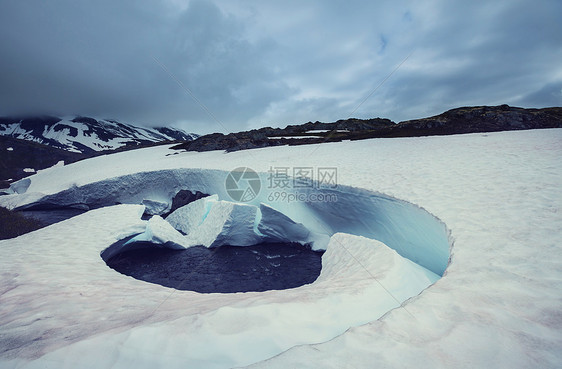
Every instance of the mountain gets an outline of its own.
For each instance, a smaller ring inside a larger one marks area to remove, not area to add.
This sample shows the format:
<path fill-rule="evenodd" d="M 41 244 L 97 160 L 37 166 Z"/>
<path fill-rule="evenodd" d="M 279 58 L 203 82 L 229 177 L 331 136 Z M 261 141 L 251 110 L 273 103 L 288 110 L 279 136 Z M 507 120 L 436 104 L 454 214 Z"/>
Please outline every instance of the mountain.
<path fill-rule="evenodd" d="M 62 118 L 51 116 L 38 116 L 34 117 L 0 117 L 0 135 L 32 141 L 71 152 L 87 154 L 107 150 L 113 150 L 126 146 L 131 146 L 135 147 L 139 145 L 165 141 L 191 141 L 199 135 L 185 132 L 179 129 L 164 127 L 149 128 L 145 127 L 138 127 L 113 120 L 105 119 L 96 119 L 88 117 L 78 116 L 71 118 Z"/>
<path fill-rule="evenodd" d="M 31 141 L 24 140 L 6 136 L 0 136 L 0 189 L 8 187 L 12 182 L 33 174 L 39 170 L 51 167 L 62 161 L 67 164 L 92 156 L 93 155 L 71 152 L 61 149 Z"/>
<path fill-rule="evenodd" d="M 34 117 L 0 117 L 0 188 L 8 187 L 10 183 L 32 174 L 39 170 L 53 166 L 62 161 L 66 164 L 118 149 L 123 150 L 156 143 L 170 141 L 189 141 L 199 136 L 178 129 L 165 127 L 143 128 L 111 120 L 97 119 L 79 116 L 72 118 L 62 118 L 51 116 L 36 116 Z"/>
<path fill-rule="evenodd" d="M 222 150 L 233 151 L 271 146 L 313 144 L 346 140 L 355 140 L 371 138 L 394 137 L 408 137 L 502 131 L 547 128 L 562 128 L 562 108 L 558 107 L 538 109 L 528 109 L 502 105 L 498 106 L 484 106 L 456 108 L 432 117 L 401 122 L 397 124 L 387 119 L 378 118 L 365 120 L 352 118 L 331 123 L 311 122 L 300 125 L 290 125 L 285 128 L 272 128 L 268 127 L 255 130 L 233 133 L 226 135 L 219 133 L 201 136 L 194 140 L 175 146 L 176 149 L 184 149 L 190 151 L 201 151 Z"/>

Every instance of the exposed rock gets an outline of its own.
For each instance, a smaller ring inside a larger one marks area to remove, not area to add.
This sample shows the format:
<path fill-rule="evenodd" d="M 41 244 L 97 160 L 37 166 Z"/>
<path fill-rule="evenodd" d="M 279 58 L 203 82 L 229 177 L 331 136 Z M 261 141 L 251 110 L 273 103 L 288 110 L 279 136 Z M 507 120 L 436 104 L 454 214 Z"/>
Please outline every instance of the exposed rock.
<path fill-rule="evenodd" d="M 475 107 L 465 107 L 454 109 L 433 117 L 402 122 L 393 127 L 381 131 L 379 137 L 395 137 L 441 135 L 484 132 L 550 128 L 562 128 L 562 108 L 526 109 L 501 105 L 492 107 L 487 106 Z"/>
<path fill-rule="evenodd" d="M 341 120 L 333 123 L 311 122 L 301 125 L 290 125 L 283 129 L 267 127 L 253 130 L 227 134 L 217 133 L 201 136 L 193 141 L 184 143 L 174 147 L 176 149 L 186 149 L 189 151 L 206 151 L 219 150 L 234 151 L 272 146 L 310 144 L 314 143 L 340 141 L 343 134 L 348 133 L 369 130 L 373 130 L 394 125 L 394 123 L 387 119 L 375 118 L 366 120 L 356 119 Z M 324 132 L 318 133 L 319 130 Z"/>
<path fill-rule="evenodd" d="M 8 188 L 12 182 L 16 181 L 32 174 L 24 171 L 25 168 L 31 168 L 39 170 L 54 166 L 61 161 L 67 164 L 83 159 L 88 156 L 77 153 L 73 153 L 63 150 L 29 141 L 17 139 L 0 135 L 0 188 Z"/>
<path fill-rule="evenodd" d="M 502 105 L 497 106 L 466 107 L 454 109 L 433 117 L 401 122 L 397 124 L 387 119 L 378 118 L 365 120 L 352 118 L 331 123 L 311 122 L 300 125 L 290 125 L 283 129 L 267 127 L 255 130 L 233 133 L 226 135 L 219 133 L 202 136 L 190 142 L 185 142 L 173 148 L 191 151 L 201 151 L 222 150 L 231 151 L 272 146 L 312 144 L 383 137 L 402 137 L 457 134 L 467 133 L 562 127 L 562 108 L 526 109 Z"/>
<path fill-rule="evenodd" d="M 190 203 L 210 195 L 206 194 L 199 191 L 197 191 L 194 193 L 188 190 L 180 190 L 174 197 L 172 200 L 172 205 L 170 211 L 169 209 L 169 214 L 182 207 Z"/>

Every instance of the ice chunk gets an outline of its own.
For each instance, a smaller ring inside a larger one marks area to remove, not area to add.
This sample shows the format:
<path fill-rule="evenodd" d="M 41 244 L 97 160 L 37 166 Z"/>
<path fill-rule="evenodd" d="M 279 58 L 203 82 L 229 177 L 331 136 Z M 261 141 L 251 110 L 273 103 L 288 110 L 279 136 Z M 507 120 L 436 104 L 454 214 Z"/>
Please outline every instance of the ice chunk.
<path fill-rule="evenodd" d="M 211 246 L 231 245 L 234 246 L 245 246 L 257 244 L 261 242 L 261 237 L 254 232 L 254 225 L 258 209 L 256 206 L 222 201 L 218 201 L 213 206 L 209 214 L 206 219 L 207 223 L 212 222 L 216 224 L 222 223 L 222 229 Z"/>
<path fill-rule="evenodd" d="M 257 228 L 260 233 L 264 236 L 264 240 L 270 242 L 299 242 L 304 243 L 309 239 L 310 232 L 303 224 L 295 222 L 287 216 L 269 206 L 262 203 L 260 205 L 260 209 L 262 216 Z"/>
<path fill-rule="evenodd" d="M 157 244 L 161 244 L 168 248 L 177 249 L 186 249 L 189 245 L 184 236 L 179 232 L 160 216 L 154 215 L 147 223 L 145 231 L 128 241 L 126 245 L 138 242 L 149 242 Z"/>
<path fill-rule="evenodd" d="M 197 227 L 202 224 L 210 210 L 212 203 L 218 200 L 218 195 L 212 195 L 212 196 L 201 198 L 179 208 L 169 215 L 166 219 L 174 228 L 186 234 L 188 234 Z"/>
<path fill-rule="evenodd" d="M 236 203 L 227 201 L 219 201 L 216 194 L 193 202 L 178 209 L 167 217 L 167 221 L 176 229 L 186 234 L 189 244 L 213 247 L 224 245 L 247 246 L 265 242 L 296 242 L 305 243 L 310 242 L 310 231 L 303 225 L 294 221 L 282 213 L 262 203 L 259 208 L 253 205 Z M 259 224 L 255 225 L 259 219 Z"/>
<path fill-rule="evenodd" d="M 14 192 L 12 193 L 22 194 L 26 192 L 29 187 L 31 183 L 31 182 L 30 178 L 25 178 L 13 183 L 10 186 L 10 190 Z"/>
<path fill-rule="evenodd" d="M 217 247 L 222 245 L 243 246 L 253 245 L 261 242 L 261 237 L 254 232 L 254 225 L 258 210 L 256 206 L 225 201 L 219 201 L 217 194 L 197 200 L 178 209 L 167 217 L 167 221 L 175 228 L 185 233 L 187 241 L 190 245 L 202 245 L 208 247 Z"/>
<path fill-rule="evenodd" d="M 145 207 L 145 213 L 151 215 L 161 215 L 165 213 L 169 210 L 171 206 L 169 203 L 155 200 L 145 199 L 141 202 Z"/>
<path fill-rule="evenodd" d="M 190 240 L 190 243 L 210 247 L 216 247 L 224 245 L 241 246 L 248 246 L 260 243 L 261 239 L 254 231 L 254 224 L 257 213 L 257 207 L 252 205 L 241 204 L 225 201 L 218 201 L 213 199 L 205 198 L 207 204 L 209 209 L 200 225 L 192 229 L 186 237 Z"/>

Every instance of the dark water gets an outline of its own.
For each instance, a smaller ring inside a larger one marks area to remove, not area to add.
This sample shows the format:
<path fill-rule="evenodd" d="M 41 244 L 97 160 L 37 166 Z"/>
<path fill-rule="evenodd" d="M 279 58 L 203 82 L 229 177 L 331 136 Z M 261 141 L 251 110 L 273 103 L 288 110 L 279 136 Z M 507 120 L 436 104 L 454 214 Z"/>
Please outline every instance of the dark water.
<path fill-rule="evenodd" d="M 174 250 L 163 248 L 138 249 L 124 252 L 114 256 L 106 261 L 108 266 L 121 273 L 141 280 L 181 290 L 189 290 L 204 293 L 229 293 L 288 289 L 314 282 L 320 273 L 322 253 L 313 251 L 301 245 L 291 243 L 285 244 L 269 243 L 245 247 L 223 246 L 211 249 L 201 246 L 192 247 L 185 250 Z"/>
<path fill-rule="evenodd" d="M 35 219 L 42 223 L 45 226 L 51 225 L 84 213 L 85 210 L 66 208 L 62 209 L 36 210 L 28 210 L 20 211 L 20 214 L 27 218 Z"/>

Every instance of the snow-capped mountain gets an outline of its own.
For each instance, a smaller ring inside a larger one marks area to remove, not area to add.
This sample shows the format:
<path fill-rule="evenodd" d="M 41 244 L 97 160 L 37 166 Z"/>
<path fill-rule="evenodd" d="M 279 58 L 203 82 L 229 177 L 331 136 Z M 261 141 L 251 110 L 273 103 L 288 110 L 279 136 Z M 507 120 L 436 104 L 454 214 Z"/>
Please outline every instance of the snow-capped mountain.
<path fill-rule="evenodd" d="M 81 116 L 61 118 L 50 116 L 19 118 L 6 117 L 0 118 L 0 135 L 8 136 L 40 143 L 73 152 L 88 153 L 96 151 L 113 150 L 125 146 L 135 146 L 145 143 L 182 140 L 187 141 L 195 139 L 198 135 L 185 132 L 179 129 L 167 127 L 157 127 L 151 128 L 135 126 L 108 119 L 97 119 Z"/>

